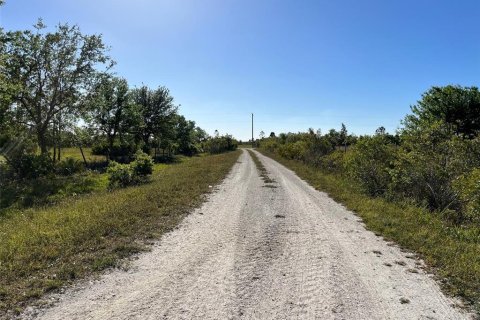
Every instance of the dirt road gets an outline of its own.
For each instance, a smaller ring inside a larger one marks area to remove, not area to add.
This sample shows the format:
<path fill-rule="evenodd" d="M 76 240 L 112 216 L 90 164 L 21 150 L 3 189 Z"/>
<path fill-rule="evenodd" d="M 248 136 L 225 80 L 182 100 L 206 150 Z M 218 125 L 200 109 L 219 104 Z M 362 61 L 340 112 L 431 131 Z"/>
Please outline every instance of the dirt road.
<path fill-rule="evenodd" d="M 258 154 L 274 183 L 268 185 L 261 179 L 250 155 L 245 150 L 229 175 L 204 205 L 186 218 L 179 228 L 163 237 L 151 252 L 140 255 L 128 271 L 115 270 L 92 282 L 67 290 L 51 308 L 43 310 L 28 310 L 24 318 L 58 319 L 387 319 L 466 319 L 441 292 L 431 277 L 423 272 L 419 261 L 366 230 L 360 219 L 324 194 L 315 190 L 289 170 L 272 160 Z"/>

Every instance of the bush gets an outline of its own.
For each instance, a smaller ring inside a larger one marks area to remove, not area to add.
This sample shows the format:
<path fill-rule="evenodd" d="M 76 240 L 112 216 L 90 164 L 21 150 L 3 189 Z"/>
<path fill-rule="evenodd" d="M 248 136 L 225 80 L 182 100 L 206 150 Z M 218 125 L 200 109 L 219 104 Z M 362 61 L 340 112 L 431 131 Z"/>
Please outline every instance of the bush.
<path fill-rule="evenodd" d="M 345 163 L 346 153 L 342 150 L 335 150 L 335 151 L 320 158 L 319 161 L 319 166 L 329 172 L 334 173 L 343 173 L 345 170 Z"/>
<path fill-rule="evenodd" d="M 464 139 L 454 134 L 440 122 L 416 132 L 411 132 L 403 135 L 402 146 L 399 150 L 391 172 L 392 182 L 390 187 L 391 193 L 397 197 L 414 199 L 419 204 L 427 206 L 432 209 L 447 209 L 459 210 L 461 205 L 459 197 L 452 184 L 457 179 L 474 168 L 480 166 L 480 139 Z"/>
<path fill-rule="evenodd" d="M 8 162 L 15 172 L 18 178 L 23 179 L 34 179 L 54 172 L 54 164 L 52 160 L 48 155 L 22 154 Z"/>
<path fill-rule="evenodd" d="M 293 143 L 287 143 L 283 145 L 280 146 L 279 150 L 279 154 L 283 157 L 287 159 L 299 160 L 303 160 L 305 155 L 307 151 L 308 146 L 306 142 L 304 141 L 297 141 Z"/>
<path fill-rule="evenodd" d="M 236 150 L 238 146 L 238 142 L 229 135 L 225 135 L 223 136 L 213 137 L 208 139 L 205 143 L 205 150 L 209 152 L 211 154 L 217 154 L 225 152 L 230 151 Z"/>
<path fill-rule="evenodd" d="M 148 175 L 152 174 L 153 170 L 153 159 L 149 156 L 141 151 L 138 151 L 135 155 L 135 160 L 129 164 L 121 164 L 114 161 L 111 161 L 107 169 L 107 172 L 109 176 L 109 188 L 124 187 L 141 183 L 146 181 Z"/>
<path fill-rule="evenodd" d="M 260 143 L 260 147 L 263 149 L 267 150 L 267 151 L 275 153 L 279 147 L 279 143 L 278 143 L 276 138 L 266 138 L 268 139 L 261 140 Z"/>
<path fill-rule="evenodd" d="M 121 160 L 121 162 L 126 162 L 131 161 L 137 149 L 137 146 L 133 144 L 123 143 L 116 143 L 113 145 L 111 150 L 109 150 L 109 145 L 106 143 L 99 143 L 92 146 L 92 154 L 97 155 L 102 155 L 106 156 L 109 155 L 111 159 Z"/>
<path fill-rule="evenodd" d="M 125 187 L 133 184 L 134 181 L 133 178 L 131 167 L 129 164 L 121 164 L 111 160 L 107 169 L 107 172 L 109 176 L 109 188 L 120 187 Z"/>
<path fill-rule="evenodd" d="M 391 168 L 395 153 L 395 146 L 382 135 L 377 135 L 372 137 L 365 137 L 359 140 L 356 145 L 352 147 L 346 160 L 346 166 L 347 172 L 351 177 L 357 181 L 367 194 L 374 196 L 382 195 L 386 192 L 390 183 L 391 179 L 389 172 Z"/>
<path fill-rule="evenodd" d="M 475 168 L 470 172 L 461 176 L 453 183 L 453 187 L 456 193 L 460 200 L 462 207 L 462 214 L 461 218 L 480 223 L 480 168 Z"/>
<path fill-rule="evenodd" d="M 78 173 L 82 172 L 84 169 L 84 164 L 80 161 L 73 158 L 66 158 L 66 159 L 58 163 L 56 169 L 57 173 L 61 175 L 68 176 Z"/>
<path fill-rule="evenodd" d="M 141 151 L 137 151 L 135 155 L 135 159 L 131 164 L 132 169 L 135 176 L 146 176 L 152 174 L 153 171 L 153 167 L 154 163 L 152 157 Z"/>

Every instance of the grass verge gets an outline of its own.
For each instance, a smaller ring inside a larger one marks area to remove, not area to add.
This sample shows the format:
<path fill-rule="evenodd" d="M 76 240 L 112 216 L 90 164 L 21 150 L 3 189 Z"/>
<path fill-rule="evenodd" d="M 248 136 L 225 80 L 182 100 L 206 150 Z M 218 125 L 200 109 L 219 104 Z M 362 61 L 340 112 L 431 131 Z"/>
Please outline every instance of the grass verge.
<path fill-rule="evenodd" d="M 369 229 L 382 236 L 387 240 L 393 240 L 404 248 L 418 252 L 438 277 L 445 292 L 451 295 L 461 297 L 480 314 L 480 226 L 471 225 L 467 226 L 457 226 L 449 224 L 428 210 L 404 203 L 393 203 L 381 198 L 373 198 L 364 194 L 349 180 L 341 176 L 325 173 L 319 169 L 308 166 L 298 161 L 288 160 L 264 150 L 259 150 L 263 154 L 274 159 L 294 171 L 300 177 L 317 189 L 326 192 L 335 200 L 342 203 L 349 209 L 356 212 L 363 220 Z"/>
<path fill-rule="evenodd" d="M 0 219 L 0 318 L 7 317 L 19 312 L 30 302 L 47 292 L 58 288 L 75 279 L 82 278 L 105 268 L 115 266 L 120 259 L 145 249 L 147 243 L 175 227 L 190 210 L 202 202 L 202 195 L 210 191 L 209 185 L 219 184 L 237 160 L 240 150 L 219 155 L 196 157 L 184 160 L 178 164 L 166 165 L 156 168 L 151 183 L 139 186 L 122 189 L 111 192 L 103 191 L 76 199 L 69 199 L 54 206 L 24 210 Z"/>

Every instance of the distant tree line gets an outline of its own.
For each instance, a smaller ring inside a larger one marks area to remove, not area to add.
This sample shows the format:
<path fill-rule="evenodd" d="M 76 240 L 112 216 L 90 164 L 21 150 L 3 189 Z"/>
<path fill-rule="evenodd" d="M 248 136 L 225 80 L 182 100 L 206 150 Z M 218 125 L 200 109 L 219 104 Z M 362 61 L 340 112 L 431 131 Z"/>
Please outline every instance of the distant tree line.
<path fill-rule="evenodd" d="M 287 133 L 260 140 L 261 147 L 287 158 L 299 160 L 325 171 L 347 176 L 358 184 L 364 192 L 372 196 L 379 196 L 395 201 L 412 201 L 442 214 L 446 219 L 459 223 L 475 222 L 480 224 L 480 91 L 475 87 L 448 86 L 433 87 L 422 95 L 417 104 L 411 107 L 412 112 L 402 121 L 402 128 L 394 135 L 387 133 L 384 127 L 379 127 L 373 135 L 357 136 L 348 133 L 344 124 L 339 131 L 333 129 L 325 134 L 311 129 L 305 133 Z"/>

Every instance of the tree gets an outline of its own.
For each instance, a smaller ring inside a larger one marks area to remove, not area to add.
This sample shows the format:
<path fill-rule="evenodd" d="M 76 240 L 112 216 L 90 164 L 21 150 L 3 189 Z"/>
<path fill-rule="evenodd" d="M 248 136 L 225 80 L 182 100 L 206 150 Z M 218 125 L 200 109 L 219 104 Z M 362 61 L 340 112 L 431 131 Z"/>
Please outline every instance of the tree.
<path fill-rule="evenodd" d="M 275 138 L 276 137 L 275 132 L 271 132 L 269 136 L 271 138 Z"/>
<path fill-rule="evenodd" d="M 108 150 L 107 155 L 110 159 L 115 139 L 120 135 L 126 131 L 136 122 L 134 118 L 137 114 L 134 109 L 135 107 L 130 97 L 128 84 L 125 79 L 114 77 L 105 77 L 97 85 L 88 100 L 89 112 L 89 120 L 95 128 L 105 134 L 108 144 Z"/>
<path fill-rule="evenodd" d="M 407 116 L 403 122 L 405 126 L 405 130 L 415 130 L 429 127 L 434 123 L 440 121 L 456 134 L 464 137 L 471 138 L 477 136 L 480 131 L 480 92 L 477 87 L 465 87 L 448 85 L 444 87 L 433 87 L 422 95 L 422 99 L 415 105 L 411 107 L 413 114 Z"/>
<path fill-rule="evenodd" d="M 11 109 L 12 101 L 13 97 L 18 90 L 18 86 L 7 81 L 6 69 L 5 68 L 6 53 L 6 48 L 5 41 L 1 41 L 0 44 L 0 132 L 5 133 L 8 126 L 12 124 L 12 114 Z M 1 28 L 0 27 L 0 39 L 6 39 Z"/>
<path fill-rule="evenodd" d="M 196 147 L 194 143 L 195 125 L 194 121 L 187 120 L 182 116 L 176 116 L 176 133 L 178 146 L 179 150 L 178 151 L 183 154 L 190 156 L 196 153 Z"/>
<path fill-rule="evenodd" d="M 12 98 L 15 116 L 15 120 L 33 128 L 35 132 L 42 154 L 47 154 L 47 133 L 52 122 L 61 114 L 75 116 L 80 114 L 82 106 L 82 98 L 92 87 L 96 79 L 97 69 L 101 64 L 107 69 L 113 65 L 112 61 L 106 54 L 107 50 L 100 35 L 85 35 L 81 33 L 78 26 L 58 25 L 54 32 L 44 32 L 45 26 L 40 19 L 35 26 L 37 32 L 25 31 L 7 32 L 2 38 L 5 46 L 4 67 L 2 72 L 6 82 L 18 87 L 19 89 Z"/>
<path fill-rule="evenodd" d="M 262 131 L 260 131 L 259 135 L 260 139 L 263 139 L 265 137 L 265 133 L 262 129 Z"/>
<path fill-rule="evenodd" d="M 164 87 L 160 87 L 155 90 L 152 90 L 145 86 L 141 87 L 141 88 L 132 90 L 133 101 L 138 105 L 142 120 L 141 129 L 141 137 L 146 147 L 149 148 L 154 137 L 158 144 L 163 139 L 167 139 L 169 128 L 173 126 L 172 122 L 177 112 L 178 107 L 174 105 L 172 97 L 168 88 Z"/>
<path fill-rule="evenodd" d="M 347 138 L 348 134 L 348 132 L 344 123 L 342 123 L 341 126 L 341 128 L 339 136 L 339 142 L 346 147 Z"/>
<path fill-rule="evenodd" d="M 377 128 L 375 132 L 376 135 L 385 135 L 386 133 L 386 131 L 385 127 L 381 126 Z"/>

